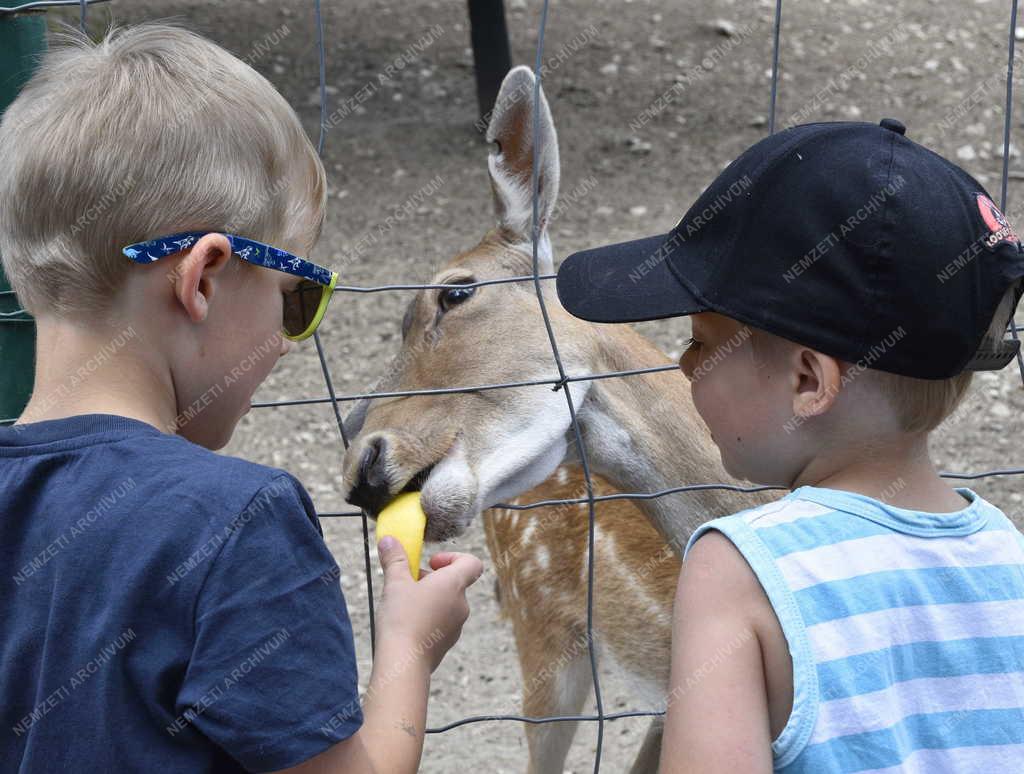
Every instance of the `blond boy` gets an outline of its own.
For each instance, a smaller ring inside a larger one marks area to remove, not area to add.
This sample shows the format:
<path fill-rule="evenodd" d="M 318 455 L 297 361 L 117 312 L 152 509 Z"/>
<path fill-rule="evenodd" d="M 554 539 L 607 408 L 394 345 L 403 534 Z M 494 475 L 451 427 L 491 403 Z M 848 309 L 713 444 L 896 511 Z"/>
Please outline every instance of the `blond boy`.
<path fill-rule="evenodd" d="M 311 335 L 322 318 L 338 276 L 305 258 L 318 239 L 325 210 L 325 171 L 292 109 L 264 78 L 220 47 L 177 26 L 150 24 L 110 31 L 97 45 L 72 34 L 48 55 L 0 124 L 0 252 L 7 277 L 39 327 L 34 393 L 16 425 L 0 429 L 0 548 L 10 579 L 0 585 L 0 761 L 20 771 L 226 771 L 413 772 L 421 758 L 430 675 L 457 638 L 469 611 L 464 594 L 483 569 L 474 556 L 435 554 L 426 577 L 413 583 L 402 548 L 381 542 L 385 589 L 378 609 L 376 657 L 364 700 L 359 696 L 353 636 L 335 562 L 327 548 L 309 495 L 288 472 L 213 453 L 227 443 L 256 389 L 290 345 Z"/>

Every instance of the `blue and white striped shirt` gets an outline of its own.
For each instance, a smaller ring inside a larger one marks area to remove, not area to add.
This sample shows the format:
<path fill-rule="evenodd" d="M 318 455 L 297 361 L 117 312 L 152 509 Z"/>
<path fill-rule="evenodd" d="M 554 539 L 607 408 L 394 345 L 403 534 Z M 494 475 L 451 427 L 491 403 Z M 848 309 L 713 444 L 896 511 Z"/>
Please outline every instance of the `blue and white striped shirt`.
<path fill-rule="evenodd" d="M 775 770 L 787 774 L 849 772 L 942 774 L 946 772 L 1024 773 L 1024 537 L 1003 512 L 968 488 L 957 489 L 971 504 L 952 513 L 926 513 L 897 508 L 861 494 L 803 485 L 776 502 L 704 523 L 689 539 L 683 558 L 699 536 L 711 528 L 723 532 L 744 556 L 764 588 L 785 634 L 793 661 L 794 699 L 790 719 L 772 744 Z"/>

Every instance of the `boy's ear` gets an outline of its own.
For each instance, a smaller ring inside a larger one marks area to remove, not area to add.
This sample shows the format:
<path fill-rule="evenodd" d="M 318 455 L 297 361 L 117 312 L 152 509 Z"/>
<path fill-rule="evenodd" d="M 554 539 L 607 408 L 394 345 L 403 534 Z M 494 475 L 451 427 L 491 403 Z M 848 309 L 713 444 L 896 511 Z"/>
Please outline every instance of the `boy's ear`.
<path fill-rule="evenodd" d="M 216 276 L 231 258 L 230 242 L 223 234 L 209 233 L 200 238 L 180 261 L 172 277 L 176 296 L 193 322 L 200 322 L 206 319 L 209 303 L 213 296 Z"/>
<path fill-rule="evenodd" d="M 793 416 L 808 417 L 822 415 L 832 407 L 841 389 L 841 366 L 835 358 L 805 347 L 796 347 L 792 353 L 793 377 L 795 387 L 793 399 Z"/>

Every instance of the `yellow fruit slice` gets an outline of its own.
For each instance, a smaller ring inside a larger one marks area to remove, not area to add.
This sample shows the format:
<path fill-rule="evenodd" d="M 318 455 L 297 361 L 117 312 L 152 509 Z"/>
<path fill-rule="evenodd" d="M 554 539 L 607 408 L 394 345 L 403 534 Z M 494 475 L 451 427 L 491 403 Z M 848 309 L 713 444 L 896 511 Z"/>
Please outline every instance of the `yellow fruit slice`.
<path fill-rule="evenodd" d="M 426 525 L 426 516 L 420 504 L 420 492 L 407 492 L 399 495 L 378 514 L 376 529 L 376 539 L 378 543 L 386 535 L 391 535 L 401 543 L 407 555 L 413 580 L 418 580 L 421 553 Z"/>

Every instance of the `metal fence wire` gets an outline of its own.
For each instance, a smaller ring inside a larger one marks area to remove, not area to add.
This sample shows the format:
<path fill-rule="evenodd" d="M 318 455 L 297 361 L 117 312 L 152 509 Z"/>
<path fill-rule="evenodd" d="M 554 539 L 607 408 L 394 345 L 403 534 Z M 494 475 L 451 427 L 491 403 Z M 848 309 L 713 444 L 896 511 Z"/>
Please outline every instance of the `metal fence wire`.
<path fill-rule="evenodd" d="M 337 286 L 336 292 L 367 293 L 453 287 L 463 288 L 510 282 L 533 282 L 558 375 L 545 379 L 449 388 L 336 395 L 319 331 L 313 335 L 328 395 L 324 397 L 253 403 L 254 408 L 331 403 L 343 446 L 349 448 L 340 408 L 342 402 L 371 398 L 467 392 L 537 385 L 550 385 L 564 394 L 584 474 L 587 497 L 541 501 L 519 505 L 501 504 L 494 507 L 522 510 L 559 505 L 587 504 L 589 524 L 587 567 L 588 574 L 586 639 L 598 713 L 589 715 L 534 717 L 506 714 L 470 716 L 442 726 L 426 728 L 428 734 L 442 733 L 466 724 L 488 721 L 514 721 L 532 723 L 545 723 L 565 721 L 596 721 L 598 731 L 593 772 L 600 772 L 605 721 L 628 717 L 665 715 L 664 711 L 643 710 L 608 713 L 604 711 L 596 656 L 593 646 L 593 613 L 595 502 L 617 499 L 651 499 L 679 492 L 709 489 L 756 491 L 775 487 L 742 487 L 721 482 L 678 486 L 655 492 L 595 496 L 589 464 L 571 393 L 560 388 L 573 381 L 627 377 L 632 375 L 676 369 L 676 365 L 610 372 L 570 375 L 566 373 L 541 290 L 541 282 L 553 279 L 555 274 L 538 274 L 538 247 L 539 153 L 534 152 L 532 171 L 532 274 L 458 285 L 422 284 L 391 284 L 371 287 Z M 1006 79 L 1000 208 L 1006 211 L 1011 128 L 1015 39 L 1018 0 L 1011 0 Z M 326 64 L 321 0 L 313 0 L 319 63 L 320 123 L 317 151 L 322 157 L 327 126 Z M 360 518 L 362 523 L 371 641 L 371 653 L 375 655 L 375 632 L 369 525 L 366 511 L 318 512 L 320 518 L 338 517 Z M 770 135 L 775 131 L 779 70 L 779 55 L 783 0 L 775 0 L 768 130 Z M 536 47 L 533 100 L 537 105 L 542 84 L 542 60 L 550 0 L 543 0 Z M 1013 467 L 972 473 L 942 472 L 945 478 L 968 480 L 1010 475 L 1024 475 L 1024 468 Z M 533 148 L 539 148 L 540 110 L 533 110 Z M 85 30 L 89 0 L 79 0 L 81 28 Z M 1011 319 L 1007 329 L 1015 340 L 1024 328 Z M 1024 357 L 1018 352 L 1017 364 L 1024 386 Z"/>

